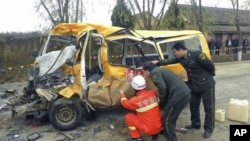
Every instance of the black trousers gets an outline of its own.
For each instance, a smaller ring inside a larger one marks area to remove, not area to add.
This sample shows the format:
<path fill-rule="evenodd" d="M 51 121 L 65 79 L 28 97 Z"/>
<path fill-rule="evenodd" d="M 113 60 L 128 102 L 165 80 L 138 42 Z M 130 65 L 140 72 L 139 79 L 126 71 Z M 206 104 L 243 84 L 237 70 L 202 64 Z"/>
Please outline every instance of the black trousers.
<path fill-rule="evenodd" d="M 213 87 L 202 92 L 194 93 L 192 91 L 190 103 L 191 119 L 192 125 L 195 127 L 199 127 L 201 126 L 200 111 L 199 109 L 201 101 L 202 100 L 204 108 L 205 115 L 204 126 L 204 130 L 208 132 L 212 133 L 214 128 L 215 112 L 215 88 Z"/>
<path fill-rule="evenodd" d="M 238 48 L 237 47 L 233 47 L 232 50 L 233 54 L 237 54 L 238 50 Z"/>
<path fill-rule="evenodd" d="M 242 51 L 242 53 L 247 53 L 247 46 L 243 46 Z"/>
<path fill-rule="evenodd" d="M 166 141 L 177 141 L 177 139 L 175 131 L 176 126 L 176 122 L 182 110 L 183 110 L 190 100 L 191 94 L 187 94 L 179 100 L 179 102 L 174 105 L 171 105 L 167 104 L 164 108 L 163 114 L 162 117 L 163 129 L 164 135 L 166 139 Z M 169 98 L 168 103 L 172 100 L 170 99 Z"/>
<path fill-rule="evenodd" d="M 220 54 L 220 47 L 216 47 L 216 49 L 215 54 L 218 55 Z"/>
<path fill-rule="evenodd" d="M 226 47 L 226 54 L 230 54 L 231 46 L 227 46 L 229 47 Z"/>

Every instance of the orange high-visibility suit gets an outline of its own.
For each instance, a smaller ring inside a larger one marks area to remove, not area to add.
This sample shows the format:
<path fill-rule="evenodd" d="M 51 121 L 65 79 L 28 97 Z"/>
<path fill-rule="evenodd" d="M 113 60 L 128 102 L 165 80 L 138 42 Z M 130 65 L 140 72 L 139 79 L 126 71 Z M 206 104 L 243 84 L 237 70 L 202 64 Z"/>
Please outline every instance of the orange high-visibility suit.
<path fill-rule="evenodd" d="M 159 106 L 158 99 L 156 93 L 156 91 L 152 90 L 147 90 L 143 89 L 143 90 L 138 91 L 135 96 L 128 100 L 123 93 L 122 95 L 121 93 L 121 102 L 123 107 L 132 110 L 136 111 L 136 115 L 131 113 L 126 114 L 125 119 L 129 129 L 130 134 L 132 138 L 140 138 L 140 134 L 139 131 L 141 131 L 148 135 L 154 135 L 160 132 L 162 128 L 161 114 Z"/>

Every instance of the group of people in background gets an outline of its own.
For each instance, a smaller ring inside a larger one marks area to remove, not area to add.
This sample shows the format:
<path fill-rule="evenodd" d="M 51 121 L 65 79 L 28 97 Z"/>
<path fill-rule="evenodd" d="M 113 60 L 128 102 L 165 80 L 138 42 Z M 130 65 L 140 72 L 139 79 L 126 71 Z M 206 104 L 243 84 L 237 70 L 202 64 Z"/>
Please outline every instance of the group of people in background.
<path fill-rule="evenodd" d="M 225 54 L 237 54 L 239 50 L 239 48 L 241 48 L 239 45 L 239 40 L 238 38 L 234 38 L 233 40 L 232 36 L 229 36 L 225 41 L 224 48 L 225 46 Z M 223 44 L 222 39 L 218 37 L 219 38 L 212 38 L 208 41 L 208 45 L 210 50 L 210 54 L 213 55 L 220 55 L 220 54 L 222 50 Z M 244 54 L 246 54 L 249 47 L 249 43 L 248 39 L 244 38 L 242 41 L 242 52 Z"/>

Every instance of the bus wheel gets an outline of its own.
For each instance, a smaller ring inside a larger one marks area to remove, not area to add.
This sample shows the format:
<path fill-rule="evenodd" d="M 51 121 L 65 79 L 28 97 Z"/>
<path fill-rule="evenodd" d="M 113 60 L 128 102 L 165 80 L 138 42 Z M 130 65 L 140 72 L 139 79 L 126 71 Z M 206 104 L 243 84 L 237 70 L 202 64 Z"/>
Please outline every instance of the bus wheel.
<path fill-rule="evenodd" d="M 82 118 L 82 108 L 78 99 L 72 99 L 60 98 L 53 102 L 49 109 L 49 118 L 50 122 L 53 126 L 55 128 L 62 131 L 65 131 L 74 129 L 81 124 Z"/>

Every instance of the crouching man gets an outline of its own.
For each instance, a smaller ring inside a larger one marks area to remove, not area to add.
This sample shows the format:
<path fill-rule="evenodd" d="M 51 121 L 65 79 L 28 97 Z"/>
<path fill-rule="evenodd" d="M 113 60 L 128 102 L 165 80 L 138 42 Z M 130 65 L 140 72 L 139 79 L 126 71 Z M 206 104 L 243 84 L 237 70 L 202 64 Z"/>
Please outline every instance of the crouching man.
<path fill-rule="evenodd" d="M 128 109 L 131 110 L 136 111 L 136 114 L 132 113 L 130 113 L 126 114 L 125 118 L 130 134 L 131 138 L 128 139 L 128 141 L 141 141 L 143 140 L 140 134 L 140 132 L 142 132 L 147 135 L 152 135 L 150 136 L 155 137 L 162 129 L 161 114 L 160 110 L 157 96 L 157 92 L 154 90 L 146 90 L 146 82 L 143 76 L 139 75 L 137 75 L 132 79 L 132 83 L 131 84 L 133 88 L 136 92 L 135 96 L 129 99 L 126 98 L 122 90 L 120 90 L 121 103 L 123 107 Z"/>

